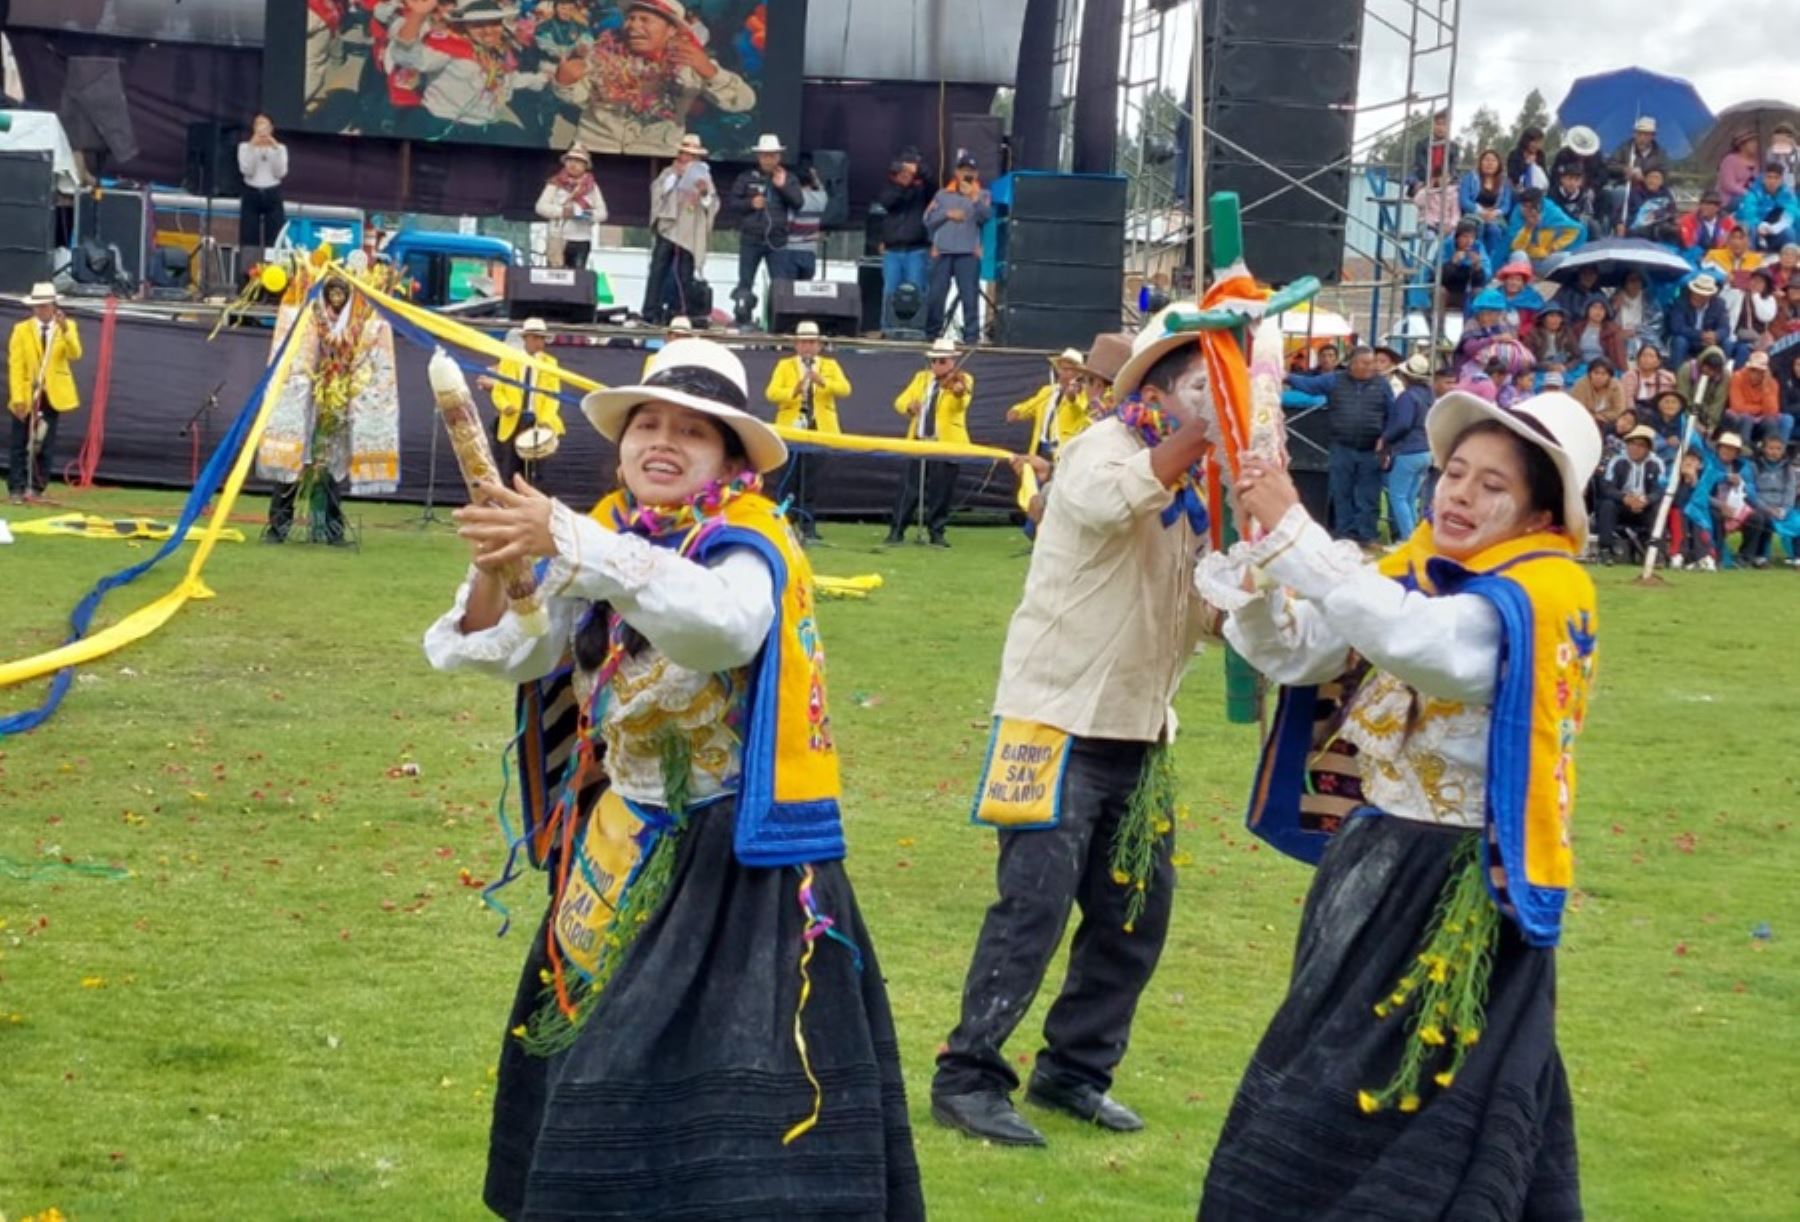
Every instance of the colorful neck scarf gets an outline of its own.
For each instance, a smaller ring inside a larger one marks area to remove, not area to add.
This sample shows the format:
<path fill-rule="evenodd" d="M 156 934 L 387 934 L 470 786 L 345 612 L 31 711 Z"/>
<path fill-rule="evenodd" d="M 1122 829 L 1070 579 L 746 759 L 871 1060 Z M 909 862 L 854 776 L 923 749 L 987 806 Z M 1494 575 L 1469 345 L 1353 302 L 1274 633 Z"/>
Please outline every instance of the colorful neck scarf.
<path fill-rule="evenodd" d="M 583 210 L 592 211 L 591 197 L 596 187 L 596 181 L 591 172 L 585 171 L 574 175 L 565 168 L 558 171 L 551 181 L 555 185 L 567 193 L 571 201 Z"/>
<path fill-rule="evenodd" d="M 1175 497 L 1160 517 L 1165 528 L 1171 526 L 1184 515 L 1196 536 L 1205 536 L 1209 521 L 1202 491 L 1206 486 L 1206 460 L 1202 458 L 1187 469 L 1175 490 Z M 1174 433 L 1179 426 L 1154 405 L 1133 394 L 1117 406 L 1111 413 L 1141 438 L 1147 447 L 1154 448 Z"/>
<path fill-rule="evenodd" d="M 676 506 L 643 505 L 626 489 L 623 503 L 610 513 L 611 522 L 602 522 L 618 533 L 638 535 L 653 542 L 680 535 L 675 551 L 684 558 L 693 554 L 706 540 L 726 526 L 724 509 L 741 496 L 761 492 L 762 477 L 754 472 L 745 472 L 728 481 L 712 481 L 686 502 Z M 615 610 L 608 615 L 608 649 L 596 674 L 594 690 L 595 697 L 608 688 L 625 656 L 625 623 Z"/>

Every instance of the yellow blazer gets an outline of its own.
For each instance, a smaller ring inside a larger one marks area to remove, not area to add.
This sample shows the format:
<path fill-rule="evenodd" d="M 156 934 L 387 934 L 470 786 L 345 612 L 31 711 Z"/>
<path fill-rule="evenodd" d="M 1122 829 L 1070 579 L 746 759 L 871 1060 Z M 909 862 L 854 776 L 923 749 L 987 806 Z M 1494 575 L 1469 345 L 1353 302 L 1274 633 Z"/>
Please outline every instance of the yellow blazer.
<path fill-rule="evenodd" d="M 1052 436 L 1055 447 L 1059 448 L 1081 432 L 1089 423 L 1086 394 L 1077 388 L 1056 403 L 1060 388 L 1054 384 L 1047 384 L 1029 399 L 1016 405 L 1007 412 L 1008 421 L 1029 420 L 1032 426 L 1030 450 L 1034 452 L 1043 433 L 1045 413 L 1051 410 L 1054 402 L 1055 417 Z"/>
<path fill-rule="evenodd" d="M 815 359 L 819 382 L 813 389 L 815 431 L 832 434 L 841 433 L 837 409 L 837 400 L 851 395 L 851 385 L 836 360 L 822 356 Z M 766 400 L 777 408 L 775 423 L 781 426 L 800 428 L 803 397 L 798 388 L 802 374 L 801 359 L 797 356 L 788 356 L 776 364 L 765 392 Z"/>
<path fill-rule="evenodd" d="M 973 377 L 964 372 L 963 377 L 967 379 L 968 391 L 963 396 L 940 391 L 934 411 L 938 421 L 937 440 L 966 445 L 971 443 L 965 421 L 975 385 Z M 918 372 L 896 399 L 894 405 L 896 411 L 904 415 L 909 413 L 909 406 L 916 403 L 922 406 L 926 400 L 933 376 L 928 369 Z M 908 440 L 916 440 L 919 418 L 915 415 L 910 418 L 906 435 Z"/>
<path fill-rule="evenodd" d="M 550 429 L 558 436 L 564 435 L 565 427 L 560 417 L 560 403 L 554 396 L 561 388 L 560 378 L 556 374 L 539 372 L 536 378 L 532 409 L 539 424 Z M 497 436 L 502 443 L 512 438 L 523 410 L 524 389 L 499 381 L 490 392 L 499 416 Z M 499 367 L 499 376 L 519 382 L 525 382 L 526 367 L 521 360 L 505 360 Z M 544 352 L 537 359 L 551 366 L 557 366 L 555 358 Z"/>
<path fill-rule="evenodd" d="M 51 408 L 59 412 L 72 411 L 81 405 L 70 363 L 82 359 L 83 353 L 75 320 L 66 318 L 52 336 L 50 357 L 44 388 Z M 29 405 L 44 353 L 41 338 L 41 323 L 33 316 L 14 325 L 9 342 L 9 408 L 21 404 Z"/>

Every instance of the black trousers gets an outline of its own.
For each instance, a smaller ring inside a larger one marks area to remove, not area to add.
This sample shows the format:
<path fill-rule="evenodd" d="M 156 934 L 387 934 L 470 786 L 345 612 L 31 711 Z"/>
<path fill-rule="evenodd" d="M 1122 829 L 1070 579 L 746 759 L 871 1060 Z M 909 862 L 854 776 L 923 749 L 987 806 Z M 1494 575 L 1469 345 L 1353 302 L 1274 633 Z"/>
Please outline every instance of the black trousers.
<path fill-rule="evenodd" d="M 740 231 L 739 270 L 737 288 L 740 292 L 753 290 L 759 267 L 766 262 L 770 281 L 783 277 L 785 270 L 780 248 L 772 246 L 761 236 Z"/>
<path fill-rule="evenodd" d="M 586 266 L 591 247 L 591 241 L 566 241 L 563 248 L 562 265 L 566 269 L 580 269 Z"/>
<path fill-rule="evenodd" d="M 316 520 L 312 522 L 310 536 L 313 541 L 336 542 L 346 537 L 342 507 L 342 491 L 338 483 L 327 475 L 323 477 L 325 518 L 322 522 Z M 293 522 L 301 481 L 277 485 L 271 496 L 266 535 L 277 541 L 285 540 Z"/>
<path fill-rule="evenodd" d="M 1125 1052 L 1138 999 L 1153 973 L 1168 932 L 1176 875 L 1170 860 L 1174 835 L 1163 836 L 1144 908 L 1130 933 L 1124 931 L 1129 890 L 1111 879 L 1110 847 L 1139 779 L 1149 743 L 1077 738 L 1073 743 L 1064 780 L 1062 821 L 1056 828 L 999 832 L 998 898 L 987 912 L 966 978 L 960 1020 L 940 1054 L 932 1090 L 934 1097 L 1017 1088 L 1019 1078 L 1001 1050 L 1031 1005 L 1064 932 L 1072 904 L 1082 910 L 1061 992 L 1047 1015 L 1035 1073 L 1061 1085 L 1085 1084 L 1106 1091 Z"/>
<path fill-rule="evenodd" d="M 254 261 L 260 261 L 262 249 L 273 245 L 285 224 L 285 208 L 280 187 L 261 189 L 245 186 L 240 199 L 240 249 L 255 253 Z"/>
<path fill-rule="evenodd" d="M 667 321 L 664 307 L 667 296 L 667 284 L 674 255 L 679 248 L 666 237 L 659 234 L 654 238 L 640 314 L 645 320 L 654 323 L 662 323 Z"/>
<path fill-rule="evenodd" d="M 777 501 L 789 501 L 789 519 L 804 539 L 818 539 L 814 509 L 816 487 L 822 475 L 822 465 L 819 455 L 794 453 L 783 469 L 776 496 Z"/>
<path fill-rule="evenodd" d="M 939 254 L 931 261 L 927 329 L 928 336 L 939 337 L 947 320 L 949 292 L 954 282 L 961 316 L 963 344 L 972 345 L 979 343 L 980 276 L 981 258 L 975 254 Z"/>
<path fill-rule="evenodd" d="M 27 477 L 27 466 L 32 460 L 29 448 L 31 416 L 23 420 L 11 415 L 8 473 L 9 494 L 20 495 L 28 491 L 41 494 L 47 490 L 47 475 L 53 466 L 51 459 L 61 414 L 43 404 L 38 413 L 46 421 L 46 433 L 35 454 L 35 465 Z"/>
<path fill-rule="evenodd" d="M 1651 501 L 1641 510 L 1634 511 L 1628 508 L 1620 498 L 1601 496 L 1599 500 L 1596 529 L 1599 547 L 1610 548 L 1615 544 L 1619 527 L 1626 527 L 1638 532 L 1646 545 L 1655 520 L 1657 502 Z"/>
<path fill-rule="evenodd" d="M 923 515 L 930 537 L 936 540 L 942 538 L 951 513 L 958 474 L 957 464 L 950 462 L 924 462 L 908 461 L 902 485 L 891 515 L 890 538 L 902 538 L 909 526 L 919 521 L 921 496 L 924 502 Z"/>

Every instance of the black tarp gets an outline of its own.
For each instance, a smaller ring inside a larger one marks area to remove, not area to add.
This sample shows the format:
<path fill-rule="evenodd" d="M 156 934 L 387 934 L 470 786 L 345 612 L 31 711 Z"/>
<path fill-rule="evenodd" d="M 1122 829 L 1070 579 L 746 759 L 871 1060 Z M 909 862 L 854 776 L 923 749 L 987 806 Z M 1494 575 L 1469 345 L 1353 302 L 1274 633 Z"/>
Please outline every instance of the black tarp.
<path fill-rule="evenodd" d="M 202 465 L 249 396 L 270 353 L 270 331 L 254 325 L 226 331 L 208 342 L 209 323 L 120 316 L 112 345 L 112 374 L 98 483 L 190 487 L 197 460 Z M 839 407 L 844 430 L 874 435 L 901 435 L 905 423 L 892 404 L 911 377 L 925 366 L 919 351 L 840 347 L 836 352 L 854 391 Z M 971 440 L 1017 450 L 1028 444 L 1027 426 L 1005 423 L 1005 409 L 1033 393 L 1050 375 L 1043 356 L 976 352 L 964 366 L 976 380 L 976 399 L 970 414 Z M 427 495 L 433 437 L 440 432 L 426 377 L 427 351 L 402 337 L 395 338 L 401 400 L 401 489 L 393 499 L 423 503 Z M 884 514 L 896 495 L 903 465 L 897 460 L 834 455 L 822 460 L 817 493 L 820 512 L 839 517 Z M 571 407 L 563 409 L 568 431 L 546 479 L 549 490 L 577 504 L 588 504 L 610 486 L 614 451 Z M 63 420 L 54 457 L 59 471 L 73 464 L 91 422 L 95 381 L 101 362 L 101 317 L 71 304 L 86 352 L 75 373 L 84 406 Z M 646 354 L 642 348 L 558 343 L 551 350 L 563 366 L 608 385 L 635 382 Z M 958 506 L 1004 512 L 1012 504 L 1014 477 L 991 464 L 964 464 Z M 749 373 L 752 403 L 767 417 L 773 416 L 761 393 L 782 350 L 764 345 L 739 349 Z M 452 455 L 440 436 L 434 500 L 458 504 L 465 498 Z M 26 314 L 22 305 L 0 302 L 0 325 L 6 333 Z M 216 391 L 217 407 L 206 408 Z"/>

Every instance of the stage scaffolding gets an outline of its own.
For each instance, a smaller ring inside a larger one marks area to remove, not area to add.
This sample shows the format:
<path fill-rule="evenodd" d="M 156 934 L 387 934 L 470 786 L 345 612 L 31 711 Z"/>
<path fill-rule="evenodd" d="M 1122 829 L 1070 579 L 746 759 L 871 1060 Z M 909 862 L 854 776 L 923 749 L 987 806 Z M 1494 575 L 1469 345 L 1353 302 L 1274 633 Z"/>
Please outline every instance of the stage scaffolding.
<path fill-rule="evenodd" d="M 1346 226 L 1342 281 L 1326 290 L 1322 303 L 1347 314 L 1362 337 L 1432 339 L 1443 334 L 1443 302 L 1436 275 L 1440 244 L 1420 237 L 1415 210 L 1405 198 L 1406 179 L 1423 143 L 1430 144 L 1431 115 L 1452 110 L 1461 0 L 1365 0 L 1354 143 L 1347 163 L 1352 170 L 1350 197 L 1343 208 Z M 1182 283 L 1182 270 L 1192 264 L 1192 213 L 1180 181 L 1189 173 L 1179 150 L 1188 138 L 1191 60 L 1203 0 L 1128 0 L 1120 74 L 1120 170 L 1130 178 L 1125 236 L 1127 273 Z M 1054 101 L 1066 164 L 1069 98 L 1077 69 L 1081 0 L 1064 0 L 1059 17 Z M 1282 190 L 1319 194 L 1305 179 L 1285 175 Z M 1247 216 L 1273 196 L 1242 201 Z M 1235 152 L 1261 162 L 1254 149 L 1236 147 Z"/>

